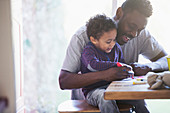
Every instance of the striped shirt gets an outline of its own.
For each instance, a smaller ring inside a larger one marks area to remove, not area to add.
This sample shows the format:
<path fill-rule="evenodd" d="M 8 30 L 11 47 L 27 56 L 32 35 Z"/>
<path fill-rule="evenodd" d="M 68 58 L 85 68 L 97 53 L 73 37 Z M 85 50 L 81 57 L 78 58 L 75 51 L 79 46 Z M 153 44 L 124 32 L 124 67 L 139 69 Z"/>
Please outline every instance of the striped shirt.
<path fill-rule="evenodd" d="M 108 69 L 112 67 L 117 67 L 117 62 L 124 62 L 123 54 L 120 46 L 117 42 L 114 47 L 111 51 L 110 53 L 106 53 L 98 49 L 90 42 L 89 42 L 84 49 L 81 55 L 81 73 L 87 73 L 89 72 L 100 71 Z M 83 92 L 85 96 L 86 96 L 88 92 L 94 89 L 105 85 L 110 84 L 110 82 L 106 81 L 99 81 L 99 82 L 92 84 L 83 88 Z"/>

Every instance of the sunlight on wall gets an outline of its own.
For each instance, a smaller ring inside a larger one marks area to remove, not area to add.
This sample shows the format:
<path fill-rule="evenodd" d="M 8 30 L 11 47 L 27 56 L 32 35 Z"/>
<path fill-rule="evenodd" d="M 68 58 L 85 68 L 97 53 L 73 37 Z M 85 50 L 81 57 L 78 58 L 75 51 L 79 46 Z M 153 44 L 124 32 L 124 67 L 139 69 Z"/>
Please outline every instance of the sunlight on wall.
<path fill-rule="evenodd" d="M 170 12 L 170 6 L 169 8 L 170 1 L 166 0 L 151 0 L 151 2 L 153 5 L 153 14 L 149 20 L 148 27 L 148 28 L 150 31 L 163 47 L 170 55 L 170 38 L 168 34 L 169 34 L 170 19 L 170 15 L 169 10 Z"/>
<path fill-rule="evenodd" d="M 71 38 L 71 37 L 75 32 L 79 28 L 84 25 L 85 25 L 86 21 L 92 16 L 93 16 L 97 14 L 102 14 L 102 13 L 106 14 L 106 15 L 111 17 L 112 15 L 112 0 L 62 0 L 62 1 L 64 5 L 64 17 L 65 15 L 64 22 L 64 26 L 65 36 L 69 41 Z"/>

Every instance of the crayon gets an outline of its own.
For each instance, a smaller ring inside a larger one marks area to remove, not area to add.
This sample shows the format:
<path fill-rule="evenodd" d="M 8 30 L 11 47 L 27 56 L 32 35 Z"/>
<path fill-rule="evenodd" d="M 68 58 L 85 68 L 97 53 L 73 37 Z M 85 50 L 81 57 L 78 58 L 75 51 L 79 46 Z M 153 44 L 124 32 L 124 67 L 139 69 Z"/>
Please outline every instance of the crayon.
<path fill-rule="evenodd" d="M 146 84 L 148 82 L 144 81 L 133 81 L 133 85 Z"/>

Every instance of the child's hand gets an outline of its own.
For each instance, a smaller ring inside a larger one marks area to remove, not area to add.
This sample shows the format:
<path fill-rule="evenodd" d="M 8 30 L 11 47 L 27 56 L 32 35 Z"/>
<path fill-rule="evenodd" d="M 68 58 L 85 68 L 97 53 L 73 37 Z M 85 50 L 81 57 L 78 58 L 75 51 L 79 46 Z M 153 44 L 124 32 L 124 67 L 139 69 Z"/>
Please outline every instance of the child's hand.
<path fill-rule="evenodd" d="M 124 64 L 122 65 L 125 66 L 131 69 L 128 71 L 128 73 L 133 80 L 134 78 L 134 73 L 133 69 L 130 65 Z"/>
<path fill-rule="evenodd" d="M 133 68 L 129 65 L 122 63 L 117 62 L 119 63 L 117 63 L 118 67 L 124 66 L 122 67 L 127 67 L 128 70 L 124 70 L 127 71 L 129 75 L 133 80 L 134 76 Z"/>

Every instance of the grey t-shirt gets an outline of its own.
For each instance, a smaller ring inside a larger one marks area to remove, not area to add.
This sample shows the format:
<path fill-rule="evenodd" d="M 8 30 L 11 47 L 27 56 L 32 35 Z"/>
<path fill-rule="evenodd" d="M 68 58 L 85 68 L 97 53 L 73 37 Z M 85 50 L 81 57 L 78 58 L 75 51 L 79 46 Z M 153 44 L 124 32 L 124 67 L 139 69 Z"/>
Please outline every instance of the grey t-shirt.
<path fill-rule="evenodd" d="M 142 30 L 138 37 L 136 37 L 129 41 L 125 44 L 121 46 L 123 53 L 125 61 L 126 64 L 131 63 L 138 62 L 139 54 L 142 54 L 145 58 L 150 59 L 151 59 L 158 55 L 163 49 L 154 38 L 150 34 L 145 28 L 144 30 Z M 74 34 L 67 49 L 67 51 L 64 62 L 62 68 L 62 69 L 67 71 L 76 73 L 80 71 L 80 61 L 81 53 L 86 44 L 90 41 L 89 40 L 86 33 L 86 28 L 87 27 L 83 26 Z"/>

